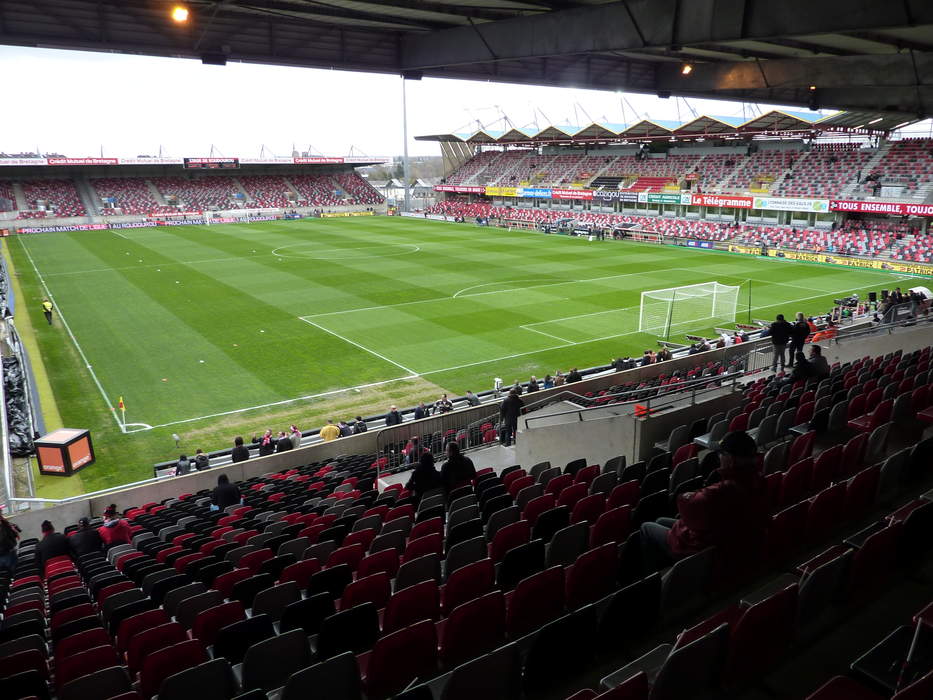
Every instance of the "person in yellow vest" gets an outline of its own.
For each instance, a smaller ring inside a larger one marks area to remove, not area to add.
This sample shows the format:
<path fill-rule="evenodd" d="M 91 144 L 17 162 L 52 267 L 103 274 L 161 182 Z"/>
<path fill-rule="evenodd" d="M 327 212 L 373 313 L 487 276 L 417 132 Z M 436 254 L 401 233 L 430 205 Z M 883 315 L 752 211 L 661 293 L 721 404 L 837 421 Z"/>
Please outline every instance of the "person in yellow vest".
<path fill-rule="evenodd" d="M 321 429 L 319 435 L 324 442 L 332 441 L 340 437 L 340 429 L 335 425 L 334 425 L 332 420 L 328 420 L 326 425 Z"/>
<path fill-rule="evenodd" d="M 44 315 L 49 325 L 52 325 L 52 314 L 53 306 L 48 298 L 44 298 L 42 302 L 42 307 Z"/>

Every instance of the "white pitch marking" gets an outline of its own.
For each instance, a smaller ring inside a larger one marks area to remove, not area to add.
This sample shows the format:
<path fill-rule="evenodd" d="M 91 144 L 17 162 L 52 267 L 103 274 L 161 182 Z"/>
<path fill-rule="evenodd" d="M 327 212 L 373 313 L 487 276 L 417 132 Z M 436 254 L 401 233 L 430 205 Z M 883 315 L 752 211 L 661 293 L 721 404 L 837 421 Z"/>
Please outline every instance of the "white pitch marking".
<path fill-rule="evenodd" d="M 128 237 L 116 231 L 112 230 L 111 232 L 115 235 L 120 237 L 126 240 L 130 240 Z"/>
<path fill-rule="evenodd" d="M 420 375 L 419 373 L 377 352 L 320 325 L 311 321 L 304 317 L 299 317 L 302 321 L 319 329 L 335 337 L 383 360 L 409 373 L 412 379 Z"/>
<path fill-rule="evenodd" d="M 531 324 L 527 325 L 522 325 L 518 328 L 543 335 L 560 341 L 565 343 L 569 343 L 573 342 L 566 339 L 556 335 L 535 329 L 529 326 L 536 324 Z"/>

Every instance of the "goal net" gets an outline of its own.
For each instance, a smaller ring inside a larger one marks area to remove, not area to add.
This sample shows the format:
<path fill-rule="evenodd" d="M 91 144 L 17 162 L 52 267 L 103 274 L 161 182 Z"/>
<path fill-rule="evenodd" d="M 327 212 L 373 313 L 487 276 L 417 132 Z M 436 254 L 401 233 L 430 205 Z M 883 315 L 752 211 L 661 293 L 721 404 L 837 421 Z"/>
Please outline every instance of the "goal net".
<path fill-rule="evenodd" d="M 639 331 L 669 337 L 672 328 L 701 321 L 734 322 L 737 309 L 739 286 L 729 286 L 714 282 L 704 283 L 642 292 L 640 308 Z"/>

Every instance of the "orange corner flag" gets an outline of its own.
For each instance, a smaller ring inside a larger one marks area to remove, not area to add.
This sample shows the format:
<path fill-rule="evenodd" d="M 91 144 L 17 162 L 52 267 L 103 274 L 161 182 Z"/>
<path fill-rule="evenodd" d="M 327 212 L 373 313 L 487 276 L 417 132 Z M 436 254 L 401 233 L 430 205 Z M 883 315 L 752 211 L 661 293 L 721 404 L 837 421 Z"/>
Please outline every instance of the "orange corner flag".
<path fill-rule="evenodd" d="M 118 406 L 121 411 L 125 410 L 125 406 L 124 401 L 122 396 L 119 396 Z"/>

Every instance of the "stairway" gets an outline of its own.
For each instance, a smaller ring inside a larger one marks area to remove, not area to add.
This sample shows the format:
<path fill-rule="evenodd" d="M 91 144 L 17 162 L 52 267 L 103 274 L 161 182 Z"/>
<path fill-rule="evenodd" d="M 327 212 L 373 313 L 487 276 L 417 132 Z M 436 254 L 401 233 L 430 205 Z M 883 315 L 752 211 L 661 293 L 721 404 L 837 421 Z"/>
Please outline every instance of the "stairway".
<path fill-rule="evenodd" d="M 878 148 L 873 156 L 862 166 L 861 171 L 863 178 L 874 170 L 876 166 L 880 163 L 890 150 L 892 146 L 891 142 L 887 142 Z M 844 199 L 852 197 L 860 187 L 859 183 L 853 180 L 842 189 L 839 194 L 840 199 Z"/>
<path fill-rule="evenodd" d="M 169 206 L 162 194 L 151 180 L 147 179 L 145 181 L 151 196 L 160 206 Z"/>
<path fill-rule="evenodd" d="M 12 186 L 14 197 L 14 205 L 15 209 L 21 211 L 28 210 L 29 208 L 22 185 L 19 181 L 13 181 Z"/>
<path fill-rule="evenodd" d="M 100 198 L 89 181 L 86 175 L 81 174 L 74 176 L 74 185 L 88 216 L 98 215 L 100 212 Z"/>
<path fill-rule="evenodd" d="M 255 201 L 237 177 L 232 177 L 231 179 L 234 186 L 243 194 L 244 198 L 244 202 L 248 204 L 252 204 L 256 202 Z"/>

